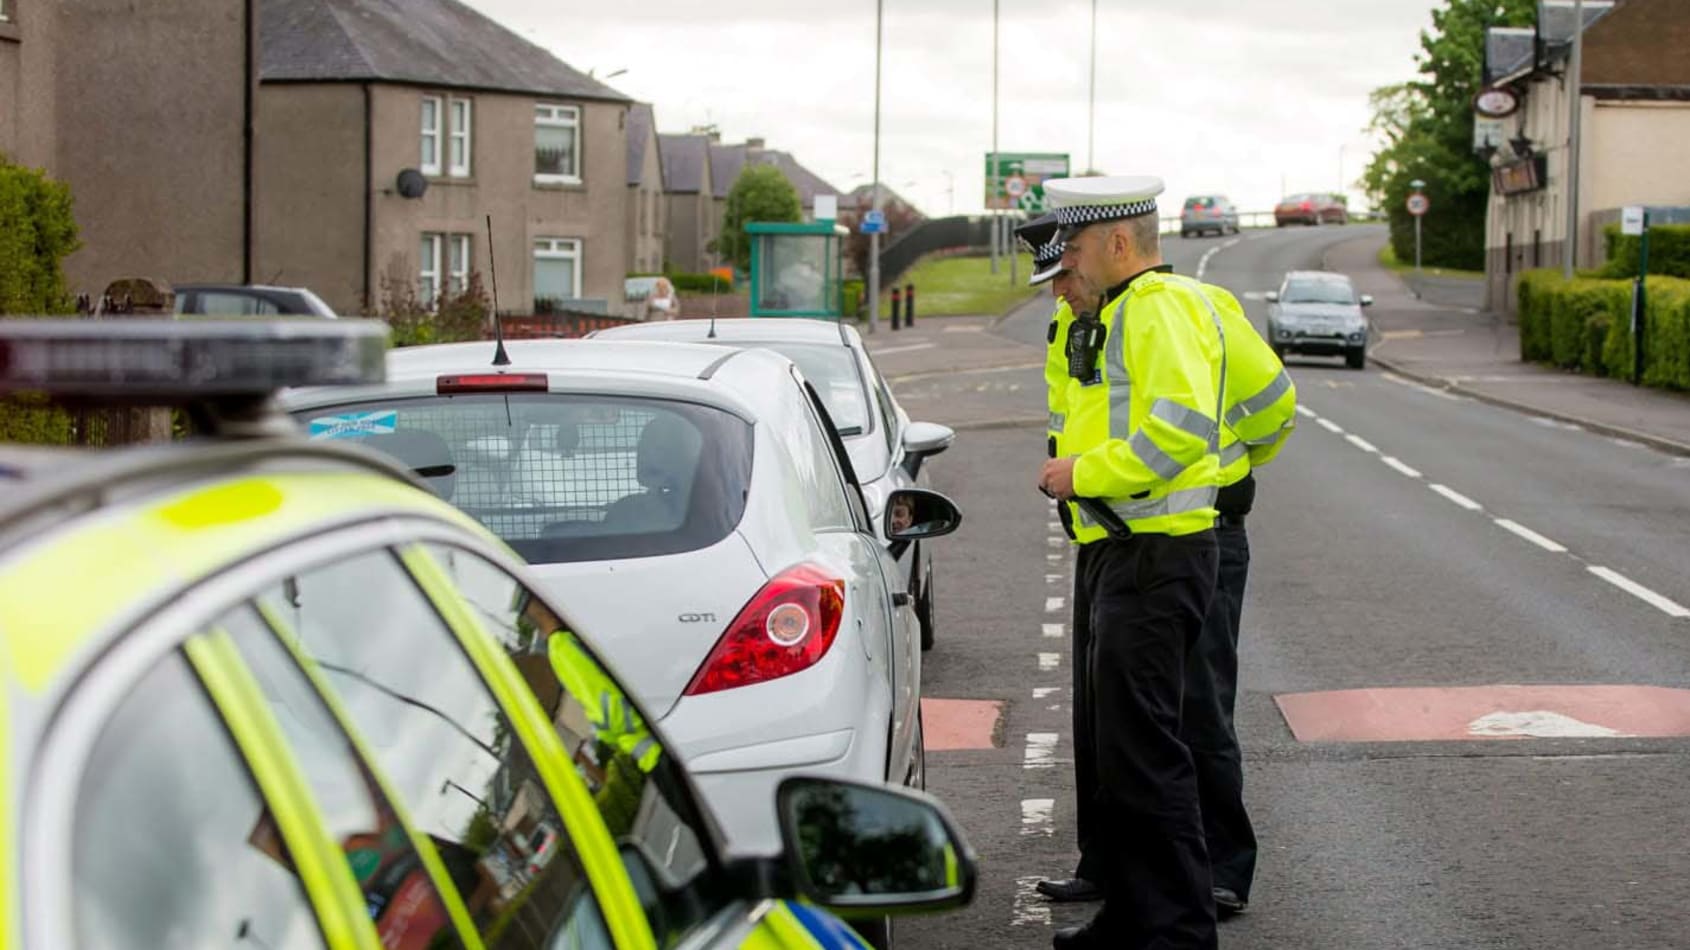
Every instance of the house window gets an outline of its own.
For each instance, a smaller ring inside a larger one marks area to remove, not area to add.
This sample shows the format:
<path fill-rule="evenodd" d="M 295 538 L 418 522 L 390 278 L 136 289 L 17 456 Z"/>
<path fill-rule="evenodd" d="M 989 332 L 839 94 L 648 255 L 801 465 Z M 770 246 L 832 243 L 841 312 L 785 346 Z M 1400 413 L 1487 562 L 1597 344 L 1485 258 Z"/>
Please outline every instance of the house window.
<path fill-rule="evenodd" d="M 543 105 L 535 106 L 535 181 L 580 183 L 580 111 L 577 106 Z"/>
<path fill-rule="evenodd" d="M 466 234 L 448 235 L 449 258 L 448 283 L 450 291 L 455 294 L 464 292 L 468 286 L 469 273 L 471 269 L 471 236 Z"/>
<path fill-rule="evenodd" d="M 449 100 L 449 155 L 448 174 L 453 177 L 467 177 L 471 176 L 472 130 L 472 101 L 467 99 L 454 98 Z"/>
<path fill-rule="evenodd" d="M 420 300 L 431 309 L 437 303 L 441 291 L 442 257 L 445 235 L 425 232 L 421 238 L 420 246 L 418 292 Z"/>
<path fill-rule="evenodd" d="M 582 294 L 581 279 L 581 242 L 576 239 L 542 238 L 534 242 L 534 295 L 536 312 L 547 312 L 561 301 L 580 298 Z"/>
<path fill-rule="evenodd" d="M 420 169 L 424 175 L 437 176 L 442 172 L 441 137 L 442 99 L 430 96 L 422 98 L 421 105 Z"/>

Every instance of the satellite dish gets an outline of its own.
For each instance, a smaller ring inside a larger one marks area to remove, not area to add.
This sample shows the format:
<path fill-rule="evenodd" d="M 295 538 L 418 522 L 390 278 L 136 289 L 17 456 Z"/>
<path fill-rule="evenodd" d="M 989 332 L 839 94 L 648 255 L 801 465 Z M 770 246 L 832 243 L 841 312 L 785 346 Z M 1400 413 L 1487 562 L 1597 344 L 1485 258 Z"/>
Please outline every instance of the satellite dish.
<path fill-rule="evenodd" d="M 412 168 L 406 168 L 401 171 L 397 177 L 396 186 L 398 193 L 403 197 L 409 199 L 421 198 L 427 191 L 428 183 L 426 177 L 417 170 Z"/>

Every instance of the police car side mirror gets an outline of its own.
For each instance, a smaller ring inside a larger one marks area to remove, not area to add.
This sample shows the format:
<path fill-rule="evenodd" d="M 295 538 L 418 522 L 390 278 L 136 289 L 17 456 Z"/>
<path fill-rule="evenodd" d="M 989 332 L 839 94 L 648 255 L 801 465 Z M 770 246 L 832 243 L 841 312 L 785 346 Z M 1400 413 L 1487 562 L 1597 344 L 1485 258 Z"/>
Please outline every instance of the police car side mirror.
<path fill-rule="evenodd" d="M 924 794 L 900 788 L 801 776 L 784 779 L 777 791 L 777 809 L 790 879 L 802 897 L 843 916 L 880 916 L 890 911 L 940 910 L 965 906 L 972 900 L 977 875 L 974 854 L 942 806 Z"/>
<path fill-rule="evenodd" d="M 886 502 L 884 514 L 883 535 L 890 541 L 907 541 L 931 539 L 952 533 L 960 526 L 962 515 L 956 504 L 943 494 L 926 489 L 900 489 L 891 493 Z"/>
<path fill-rule="evenodd" d="M 1277 303 L 1279 300 L 1279 293 L 1276 291 L 1268 291 L 1265 295 L 1265 300 L 1270 303 Z"/>

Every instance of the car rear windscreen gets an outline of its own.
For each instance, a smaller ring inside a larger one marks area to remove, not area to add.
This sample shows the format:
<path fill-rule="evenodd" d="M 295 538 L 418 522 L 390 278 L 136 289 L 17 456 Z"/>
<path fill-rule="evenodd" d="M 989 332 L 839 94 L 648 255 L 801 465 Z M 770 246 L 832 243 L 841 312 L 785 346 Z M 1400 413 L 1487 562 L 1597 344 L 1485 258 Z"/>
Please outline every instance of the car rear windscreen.
<path fill-rule="evenodd" d="M 295 417 L 313 439 L 341 439 L 383 452 L 417 473 L 436 493 L 479 521 L 533 564 L 654 556 L 696 550 L 714 544 L 736 528 L 743 514 L 752 467 L 752 425 L 720 409 L 669 400 L 555 393 L 487 393 L 374 401 L 297 411 Z"/>

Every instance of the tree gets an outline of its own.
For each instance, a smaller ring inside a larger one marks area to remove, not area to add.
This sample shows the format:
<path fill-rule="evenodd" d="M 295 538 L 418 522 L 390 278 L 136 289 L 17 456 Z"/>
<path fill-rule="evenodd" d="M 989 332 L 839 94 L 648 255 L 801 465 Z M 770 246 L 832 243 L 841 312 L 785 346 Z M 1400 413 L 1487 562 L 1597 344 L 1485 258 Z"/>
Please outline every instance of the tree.
<path fill-rule="evenodd" d="M 62 267 L 62 260 L 80 247 L 69 187 L 47 177 L 43 171 L 17 166 L 0 153 L 0 314 L 64 314 L 74 312 L 74 304 L 66 288 Z"/>
<path fill-rule="evenodd" d="M 750 262 L 750 243 L 745 232 L 745 225 L 751 222 L 797 222 L 802 220 L 802 203 L 798 192 L 777 167 L 770 165 L 746 165 L 729 192 L 726 202 L 722 232 L 718 239 L 718 251 L 738 269 L 748 269 Z"/>
<path fill-rule="evenodd" d="M 1429 265 L 1481 270 L 1485 253 L 1485 214 L 1489 196 L 1490 166 L 1472 151 L 1472 98 L 1482 88 L 1486 30 L 1493 26 L 1530 26 L 1535 14 L 1536 0 L 1446 0 L 1443 8 L 1432 11 L 1433 29 L 1421 33 L 1418 69 L 1423 79 L 1376 89 L 1369 100 L 1374 114 L 1369 127 L 1386 141 L 1363 173 L 1362 183 L 1372 198 L 1389 216 L 1392 245 L 1400 260 L 1413 258 L 1413 220 L 1404 207 L 1414 179 L 1424 180 L 1432 208 L 1423 235 L 1423 260 Z"/>

